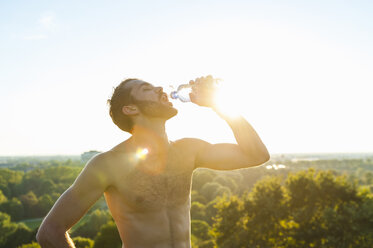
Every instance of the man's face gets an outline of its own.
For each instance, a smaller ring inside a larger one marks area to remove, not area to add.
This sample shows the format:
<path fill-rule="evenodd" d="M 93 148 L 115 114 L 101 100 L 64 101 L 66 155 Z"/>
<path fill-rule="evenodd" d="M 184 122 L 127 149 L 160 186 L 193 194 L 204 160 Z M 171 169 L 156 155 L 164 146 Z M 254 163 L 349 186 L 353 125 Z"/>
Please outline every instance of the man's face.
<path fill-rule="evenodd" d="M 169 102 L 168 98 L 166 93 L 164 93 L 162 87 L 156 87 L 149 83 L 140 80 L 136 80 L 129 83 L 128 87 L 131 87 L 131 93 L 133 104 L 137 106 L 142 114 L 149 117 L 153 117 L 169 119 L 176 115 L 178 111 L 174 108 L 171 102 Z"/>

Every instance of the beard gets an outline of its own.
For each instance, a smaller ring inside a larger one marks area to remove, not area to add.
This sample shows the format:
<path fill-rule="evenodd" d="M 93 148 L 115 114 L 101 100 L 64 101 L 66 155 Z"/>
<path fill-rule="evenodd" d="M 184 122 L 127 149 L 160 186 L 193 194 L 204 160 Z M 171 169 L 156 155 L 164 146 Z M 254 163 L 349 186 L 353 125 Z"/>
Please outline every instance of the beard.
<path fill-rule="evenodd" d="M 172 107 L 161 103 L 162 102 L 150 101 L 133 99 L 133 102 L 139 109 L 143 114 L 149 117 L 158 118 L 163 118 L 167 120 L 171 118 L 177 114 L 178 110 Z"/>

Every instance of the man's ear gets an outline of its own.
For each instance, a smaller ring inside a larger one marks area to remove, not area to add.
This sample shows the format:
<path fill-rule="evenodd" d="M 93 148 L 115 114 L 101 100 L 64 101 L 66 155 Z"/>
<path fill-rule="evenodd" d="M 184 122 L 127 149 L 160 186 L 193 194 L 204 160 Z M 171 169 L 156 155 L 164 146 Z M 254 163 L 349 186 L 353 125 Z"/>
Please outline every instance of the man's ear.
<path fill-rule="evenodd" d="M 132 105 L 127 105 L 122 107 L 122 111 L 125 115 L 134 116 L 132 115 L 137 115 L 139 112 L 138 108 L 136 107 L 138 106 Z"/>

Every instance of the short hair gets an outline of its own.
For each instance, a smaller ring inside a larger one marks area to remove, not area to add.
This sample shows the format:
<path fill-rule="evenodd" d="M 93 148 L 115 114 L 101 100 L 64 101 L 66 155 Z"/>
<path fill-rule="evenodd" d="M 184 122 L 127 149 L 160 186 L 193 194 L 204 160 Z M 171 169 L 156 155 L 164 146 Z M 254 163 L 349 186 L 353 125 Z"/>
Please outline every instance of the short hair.
<path fill-rule="evenodd" d="M 125 87 L 126 84 L 130 82 L 136 80 L 140 80 L 135 78 L 130 78 L 123 81 L 116 87 L 115 87 L 111 98 L 106 101 L 110 107 L 109 113 L 111 118 L 115 125 L 116 125 L 123 131 L 131 133 L 134 124 L 132 118 L 127 115 L 125 115 L 122 111 L 123 106 L 133 103 L 133 99 L 131 93 L 132 87 Z"/>

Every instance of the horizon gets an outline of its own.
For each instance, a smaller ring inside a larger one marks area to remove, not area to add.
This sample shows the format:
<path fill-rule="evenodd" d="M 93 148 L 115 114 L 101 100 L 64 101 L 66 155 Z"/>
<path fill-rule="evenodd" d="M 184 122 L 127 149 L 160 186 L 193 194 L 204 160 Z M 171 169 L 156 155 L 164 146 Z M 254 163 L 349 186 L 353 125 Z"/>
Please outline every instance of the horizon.
<path fill-rule="evenodd" d="M 285 152 L 287 153 L 270 153 L 271 156 L 275 156 L 290 155 L 294 156 L 313 155 L 317 156 L 332 155 L 362 155 L 373 156 L 373 152 L 303 152 L 289 153 Z M 0 158 L 13 158 L 22 157 L 26 158 L 47 157 L 80 157 L 83 153 L 92 151 L 101 153 L 105 151 L 92 150 L 88 150 L 90 151 L 86 151 L 79 154 L 45 154 L 25 155 L 0 155 Z"/>

